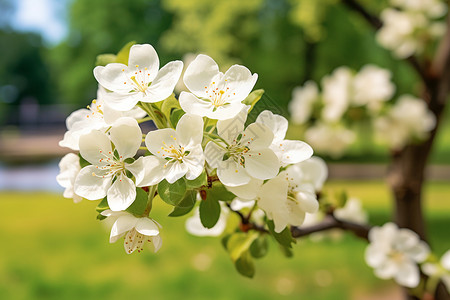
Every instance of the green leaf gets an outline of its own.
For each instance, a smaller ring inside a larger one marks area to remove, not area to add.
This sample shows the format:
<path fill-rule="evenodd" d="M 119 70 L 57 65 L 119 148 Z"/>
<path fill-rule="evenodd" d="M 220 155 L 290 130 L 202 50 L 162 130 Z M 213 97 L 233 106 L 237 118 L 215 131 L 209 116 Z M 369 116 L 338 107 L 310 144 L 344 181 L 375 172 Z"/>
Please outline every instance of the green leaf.
<path fill-rule="evenodd" d="M 172 95 L 162 101 L 162 104 L 160 109 L 163 114 L 168 118 L 170 118 L 171 113 L 173 109 L 181 109 L 181 107 L 178 100 L 176 99 L 174 94 L 170 94 Z"/>
<path fill-rule="evenodd" d="M 170 116 L 170 121 L 172 125 L 174 128 L 176 127 L 178 123 L 181 118 L 185 113 L 182 109 L 174 109 Z"/>
<path fill-rule="evenodd" d="M 126 163 L 131 164 L 136 160 L 134 158 L 128 157 L 130 158 L 127 158 L 123 161 Z"/>
<path fill-rule="evenodd" d="M 123 64 L 128 65 L 129 53 L 131 48 L 136 42 L 134 41 L 132 41 L 128 43 L 118 52 L 115 63 L 119 63 Z"/>
<path fill-rule="evenodd" d="M 101 54 L 97 56 L 96 59 L 95 65 L 98 66 L 106 66 L 107 64 L 116 62 L 116 55 L 114 54 Z"/>
<path fill-rule="evenodd" d="M 257 239 L 259 235 L 257 232 L 252 231 L 247 233 L 240 232 L 233 234 L 229 239 L 227 243 L 227 249 L 229 253 L 232 260 L 236 261 L 241 257 L 243 253 L 248 251 L 252 243 Z"/>
<path fill-rule="evenodd" d="M 281 245 L 279 245 L 280 249 L 283 254 L 284 255 L 288 258 L 289 258 L 293 257 L 293 253 L 291 248 L 288 248 Z"/>
<path fill-rule="evenodd" d="M 186 180 L 186 185 L 187 189 L 193 189 L 202 187 L 207 185 L 207 177 L 206 172 L 202 172 L 196 179 L 192 180 Z"/>
<path fill-rule="evenodd" d="M 345 206 L 348 199 L 348 196 L 345 190 L 342 190 L 342 191 L 336 194 L 336 197 L 337 203 L 336 203 L 338 208 L 341 208 Z"/>
<path fill-rule="evenodd" d="M 80 167 L 83 168 L 87 166 L 92 165 L 90 163 L 81 156 L 81 154 L 78 154 L 79 158 Z"/>
<path fill-rule="evenodd" d="M 270 232 L 279 244 L 285 247 L 290 248 L 292 247 L 291 243 L 296 243 L 296 240 L 292 238 L 291 232 L 287 226 L 282 232 L 278 233 L 274 231 L 274 224 L 272 220 L 268 220 L 267 223 Z"/>
<path fill-rule="evenodd" d="M 236 270 L 242 275 L 249 278 L 253 278 L 255 274 L 255 269 L 253 261 L 249 252 L 245 251 L 241 256 L 235 263 Z"/>
<path fill-rule="evenodd" d="M 225 186 L 219 182 L 214 182 L 211 188 L 207 189 L 206 190 L 207 194 L 207 198 L 213 198 L 218 200 L 219 201 L 232 201 L 236 196 L 225 188 Z"/>
<path fill-rule="evenodd" d="M 259 235 L 259 237 L 253 241 L 251 245 L 250 246 L 250 254 L 255 258 L 261 258 L 265 256 L 268 252 L 268 243 L 267 236 L 265 235 Z"/>
<path fill-rule="evenodd" d="M 217 222 L 220 216 L 221 208 L 219 203 L 217 199 L 212 197 L 207 197 L 206 199 L 201 201 L 200 204 L 199 211 L 200 209 L 200 219 L 203 226 L 207 228 L 212 228 Z"/>
<path fill-rule="evenodd" d="M 168 181 L 164 180 L 159 183 L 158 186 L 157 190 L 159 195 L 163 201 L 171 205 L 177 206 L 183 199 L 185 195 L 186 191 L 186 186 L 185 179 L 181 178 L 175 182 L 171 184 Z"/>
<path fill-rule="evenodd" d="M 259 90 L 255 90 L 248 95 L 243 101 L 242 103 L 246 104 L 251 106 L 249 110 L 249 112 L 251 111 L 256 104 L 261 98 L 264 93 L 264 90 L 262 89 L 257 89 Z"/>
<path fill-rule="evenodd" d="M 136 188 L 136 197 L 135 201 L 125 210 L 137 216 L 143 215 L 148 203 L 148 194 L 141 188 Z"/>
<path fill-rule="evenodd" d="M 195 205 L 196 201 L 197 191 L 191 190 L 187 191 L 183 199 L 180 203 L 174 207 L 173 211 L 168 215 L 171 217 L 177 217 L 185 215 L 191 211 Z"/>
<path fill-rule="evenodd" d="M 98 205 L 97 204 L 96 210 L 99 214 L 100 213 L 108 209 L 110 209 L 107 201 L 107 197 L 104 197 Z"/>

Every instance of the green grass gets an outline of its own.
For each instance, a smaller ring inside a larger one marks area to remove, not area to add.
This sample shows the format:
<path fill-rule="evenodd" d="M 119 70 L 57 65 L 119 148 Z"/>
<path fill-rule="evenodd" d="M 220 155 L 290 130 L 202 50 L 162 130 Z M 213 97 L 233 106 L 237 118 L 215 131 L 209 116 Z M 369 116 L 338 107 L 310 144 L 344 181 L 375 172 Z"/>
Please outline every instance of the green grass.
<path fill-rule="evenodd" d="M 154 216 L 162 225 L 163 248 L 156 254 L 146 251 L 129 255 L 125 254 L 122 243 L 108 244 L 109 229 L 95 219 L 95 202 L 85 201 L 76 205 L 56 194 L 3 192 L 0 196 L 0 235 L 2 239 L 0 250 L 0 299 L 128 299 L 305 299 L 312 300 L 335 299 L 350 299 L 362 294 L 392 288 L 392 282 L 378 280 L 364 263 L 363 254 L 366 244 L 350 235 L 345 235 L 340 242 L 328 240 L 317 244 L 307 239 L 300 240 L 295 246 L 295 256 L 291 259 L 284 258 L 275 244 L 271 242 L 269 255 L 256 262 L 256 275 L 253 280 L 239 276 L 217 238 L 201 238 L 191 236 L 184 231 L 184 218 L 166 218 L 170 208 L 164 204 L 155 205 Z M 446 199 L 450 193 L 450 187 L 445 183 L 432 183 L 427 186 L 427 214 L 432 243 L 439 255 L 450 248 L 450 240 L 448 235 L 450 204 Z M 362 199 L 374 222 L 379 225 L 390 219 L 389 192 L 381 182 L 356 182 L 340 181 L 330 183 L 327 188 L 335 192 L 345 187 L 350 195 Z"/>

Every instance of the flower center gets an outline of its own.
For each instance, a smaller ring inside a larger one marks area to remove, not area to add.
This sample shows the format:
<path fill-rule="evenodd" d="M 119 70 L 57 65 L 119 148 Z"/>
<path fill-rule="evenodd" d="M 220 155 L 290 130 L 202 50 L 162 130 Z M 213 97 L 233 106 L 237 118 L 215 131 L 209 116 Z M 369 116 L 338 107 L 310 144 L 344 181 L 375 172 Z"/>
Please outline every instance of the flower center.
<path fill-rule="evenodd" d="M 150 74 L 147 68 L 141 69 L 143 68 L 139 68 L 139 65 L 135 65 L 135 71 L 131 70 L 132 67 L 128 67 L 127 71 L 131 71 L 130 73 L 126 75 L 126 78 L 123 84 L 129 88 L 131 88 L 131 90 L 129 91 L 146 93 L 147 90 L 151 83 L 150 78 Z M 122 69 L 122 73 L 126 71 L 126 69 Z"/>
<path fill-rule="evenodd" d="M 170 136 L 174 141 L 174 143 L 169 145 L 164 141 L 163 142 L 163 146 L 161 146 L 161 150 L 157 152 L 160 155 L 162 150 L 162 156 L 169 161 L 165 164 L 164 167 L 167 167 L 168 164 L 172 162 L 177 162 L 183 163 L 183 158 L 191 152 L 189 151 L 185 151 L 185 148 L 180 145 L 176 142 L 176 138 L 172 135 Z"/>
<path fill-rule="evenodd" d="M 235 93 L 231 93 L 229 87 L 226 87 L 226 83 L 223 87 L 218 87 L 218 86 L 214 80 L 213 82 L 211 82 L 210 86 L 205 86 L 205 92 L 208 96 L 207 100 L 209 100 L 216 110 L 219 106 L 224 106 L 229 103 L 227 102 L 231 95 L 235 95 Z M 226 79 L 225 82 L 227 81 Z"/>
<path fill-rule="evenodd" d="M 131 253 L 137 250 L 139 253 L 143 250 L 143 246 L 145 242 L 146 241 L 151 242 L 151 239 L 147 236 L 140 233 L 134 228 L 133 228 L 126 234 L 125 239 L 125 244 L 126 252 L 130 254 Z"/>
<path fill-rule="evenodd" d="M 94 172 L 91 174 L 94 176 L 104 178 L 110 176 L 119 175 L 125 171 L 125 163 L 121 160 L 123 160 L 123 156 L 119 156 L 118 160 L 111 151 L 110 151 L 106 153 L 104 151 L 100 150 L 99 151 L 101 155 L 102 153 L 103 158 L 99 159 L 99 161 L 100 165 L 97 165 L 96 168 L 102 171 L 99 175 Z M 122 181 L 122 179 L 118 180 Z"/>
<path fill-rule="evenodd" d="M 92 104 L 87 106 L 87 110 L 88 109 L 92 112 L 85 117 L 89 118 L 103 118 L 102 104 L 97 103 L 97 100 L 93 99 Z"/>

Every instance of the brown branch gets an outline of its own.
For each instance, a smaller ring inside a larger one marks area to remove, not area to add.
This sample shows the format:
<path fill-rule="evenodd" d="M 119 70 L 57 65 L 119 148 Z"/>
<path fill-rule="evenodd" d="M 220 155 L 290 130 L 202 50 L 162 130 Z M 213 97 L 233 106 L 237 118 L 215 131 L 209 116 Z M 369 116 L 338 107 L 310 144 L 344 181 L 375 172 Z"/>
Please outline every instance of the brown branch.
<path fill-rule="evenodd" d="M 336 228 L 351 232 L 357 236 L 366 240 L 368 240 L 368 235 L 371 227 L 367 225 L 359 224 L 338 219 L 331 215 L 327 215 L 321 223 L 314 225 L 306 227 L 301 227 L 301 228 L 293 226 L 291 228 L 291 233 L 294 238 L 297 238 L 309 235 L 311 234 Z"/>

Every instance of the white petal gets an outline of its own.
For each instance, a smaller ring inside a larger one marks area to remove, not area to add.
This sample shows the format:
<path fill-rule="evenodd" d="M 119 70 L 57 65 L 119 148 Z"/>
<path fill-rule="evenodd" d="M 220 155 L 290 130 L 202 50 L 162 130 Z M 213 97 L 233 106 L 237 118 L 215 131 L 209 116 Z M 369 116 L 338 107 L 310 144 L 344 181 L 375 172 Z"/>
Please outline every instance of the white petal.
<path fill-rule="evenodd" d="M 101 178 L 103 177 L 94 176 L 93 173 L 102 174 L 96 167 L 91 165 L 83 168 L 75 179 L 74 188 L 75 193 L 80 196 L 89 200 L 96 200 L 101 199 L 105 197 L 113 179 L 110 177 Z"/>
<path fill-rule="evenodd" d="M 131 110 L 135 107 L 138 102 L 143 100 L 144 94 L 141 92 L 130 92 L 128 93 L 123 94 L 115 93 L 108 93 L 107 97 L 106 95 L 105 97 L 105 101 L 111 108 L 116 110 L 119 111 L 126 112 Z"/>
<path fill-rule="evenodd" d="M 140 187 L 151 186 L 157 184 L 164 179 L 166 172 L 165 168 L 163 167 L 166 162 L 165 160 L 154 156 L 144 156 L 146 157 L 141 157 L 132 164 L 128 165 L 127 169 L 131 171 L 136 178 L 136 186 Z M 141 169 L 143 166 L 143 170 Z"/>
<path fill-rule="evenodd" d="M 130 91 L 130 87 L 124 84 L 128 79 L 125 71 L 128 67 L 126 65 L 117 63 L 111 63 L 105 66 L 99 66 L 95 67 L 93 72 L 96 79 L 99 83 L 101 85 L 105 88 L 111 91 L 122 93 L 126 93 Z"/>
<path fill-rule="evenodd" d="M 441 263 L 443 267 L 449 271 L 450 271 L 450 250 L 448 250 L 442 257 L 441 259 Z"/>
<path fill-rule="evenodd" d="M 89 162 L 94 165 L 101 165 L 103 164 L 99 161 L 105 158 L 104 154 L 108 154 L 108 153 L 112 152 L 111 144 L 110 140 L 106 134 L 102 132 L 98 131 L 92 131 L 85 135 L 81 136 L 79 141 L 80 151 L 81 156 Z"/>
<path fill-rule="evenodd" d="M 152 81 L 157 75 L 159 67 L 159 59 L 157 54 L 155 50 L 151 45 L 147 44 L 136 44 L 138 45 L 133 45 L 130 49 L 128 65 L 131 68 L 138 66 L 138 68 L 148 68 L 147 72 L 150 73 L 150 81 Z"/>
<path fill-rule="evenodd" d="M 183 163 L 177 161 L 167 165 L 166 169 L 167 169 L 165 176 L 165 178 L 169 183 L 173 183 L 182 177 L 187 173 L 188 169 L 187 165 Z"/>
<path fill-rule="evenodd" d="M 274 178 L 278 174 L 280 166 L 278 158 L 271 149 L 264 149 L 257 152 L 249 151 L 245 157 L 245 168 L 249 175 L 255 178 L 263 180 Z"/>
<path fill-rule="evenodd" d="M 383 250 L 379 248 L 374 245 L 370 244 L 368 245 L 366 249 L 365 254 L 365 259 L 367 264 L 372 267 L 375 268 L 383 264 L 386 258 L 386 253 L 382 251 Z"/>
<path fill-rule="evenodd" d="M 158 72 L 156 77 L 146 91 L 146 97 L 141 101 L 154 103 L 155 102 L 161 101 L 169 97 L 173 92 L 174 88 L 180 77 L 183 67 L 183 62 L 179 61 L 172 61 L 167 64 L 162 68 Z"/>
<path fill-rule="evenodd" d="M 186 148 L 201 145 L 203 138 L 203 124 L 204 126 L 203 119 L 199 116 L 195 115 L 185 114 L 180 119 L 176 127 L 177 136 L 179 140 L 179 144 L 184 146 Z"/>
<path fill-rule="evenodd" d="M 263 180 L 252 178 L 251 179 L 247 184 L 238 186 L 226 186 L 226 188 L 234 194 L 241 199 L 250 200 L 252 200 L 256 198 L 259 191 L 263 183 Z"/>
<path fill-rule="evenodd" d="M 78 109 L 70 114 L 66 119 L 66 126 L 69 131 L 73 126 L 74 124 L 78 122 L 82 122 L 86 120 L 88 114 L 89 115 L 91 113 L 90 110 L 86 109 Z"/>
<path fill-rule="evenodd" d="M 119 154 L 123 159 L 127 158 L 132 157 L 136 154 L 142 142 L 142 132 L 136 120 L 128 117 L 124 117 L 119 119 L 114 122 L 110 131 L 110 139 L 114 144 Z"/>
<path fill-rule="evenodd" d="M 412 262 L 408 262 L 400 265 L 395 277 L 396 282 L 400 284 L 401 285 L 411 288 L 417 287 L 420 281 L 420 277 L 419 270 L 418 266 L 414 263 Z"/>
<path fill-rule="evenodd" d="M 110 239 L 110 243 L 113 243 L 118 240 L 121 236 L 134 227 L 137 222 L 138 219 L 132 215 L 127 213 L 126 215 L 123 215 L 119 217 L 113 225 L 111 230 Z"/>
<path fill-rule="evenodd" d="M 293 164 L 301 162 L 311 158 L 313 153 L 313 149 L 307 143 L 300 141 L 288 140 L 284 140 L 276 144 L 274 144 L 271 148 L 279 158 L 281 165 Z"/>
<path fill-rule="evenodd" d="M 152 241 L 153 247 L 155 253 L 161 248 L 162 244 L 162 240 L 160 236 L 161 235 L 156 235 L 158 236 L 154 236 L 149 239 Z"/>
<path fill-rule="evenodd" d="M 116 180 L 108 190 L 107 195 L 108 205 L 112 211 L 119 211 L 127 209 L 134 201 L 136 197 L 136 187 L 133 181 L 125 176 L 121 175 L 122 176 L 118 176 Z"/>
<path fill-rule="evenodd" d="M 307 190 L 304 185 L 302 190 L 302 187 L 300 187 L 300 192 L 299 190 L 296 194 L 296 199 L 298 200 L 298 204 L 299 208 L 306 212 L 311 213 L 315 213 L 317 212 L 319 208 L 319 204 L 317 200 L 316 195 L 313 188 L 311 186 L 311 190 Z"/>
<path fill-rule="evenodd" d="M 388 279 L 394 277 L 398 272 L 399 267 L 398 266 L 394 261 L 388 260 L 384 260 L 374 271 L 375 275 L 380 278 L 384 279 Z"/>
<path fill-rule="evenodd" d="M 186 92 L 182 91 L 179 97 L 179 102 L 181 107 L 186 113 L 201 116 L 201 117 L 210 115 L 213 109 L 211 102 L 205 101 L 198 98 L 193 94 Z"/>
<path fill-rule="evenodd" d="M 251 178 L 243 167 L 239 164 L 235 162 L 231 158 L 221 162 L 217 168 L 217 174 L 219 179 L 224 185 L 231 186 L 236 186 L 243 185 L 249 182 Z"/>
<path fill-rule="evenodd" d="M 244 130 L 242 138 L 240 142 L 242 146 L 243 145 L 248 146 L 252 150 L 258 148 L 267 148 L 273 143 L 274 135 L 270 129 L 264 125 L 260 123 L 252 123 Z"/>
<path fill-rule="evenodd" d="M 210 84 L 213 77 L 219 74 L 219 68 L 215 61 L 210 57 L 206 55 L 200 54 L 191 62 L 187 68 L 183 77 L 183 80 L 187 88 L 193 93 L 199 96 L 203 97 L 205 89 L 205 87 L 209 87 Z"/>
<path fill-rule="evenodd" d="M 183 164 L 187 165 L 188 170 L 186 174 L 186 178 L 189 180 L 193 180 L 196 178 L 203 172 L 205 163 L 205 159 L 201 145 L 199 145 L 196 147 L 191 149 L 189 154 L 183 158 Z"/>
<path fill-rule="evenodd" d="M 233 99 L 240 101 L 244 100 L 249 94 L 253 88 L 259 76 L 256 73 L 252 75 L 249 69 L 243 66 L 239 65 L 233 65 L 228 69 L 224 75 L 223 80 L 227 80 L 227 85 L 230 89 L 236 95 L 233 95 Z"/>
<path fill-rule="evenodd" d="M 302 175 L 301 180 L 306 183 L 310 183 L 314 185 L 316 192 L 320 191 L 322 189 L 323 185 L 326 180 L 328 176 L 328 169 L 326 164 L 324 160 L 319 157 L 314 156 L 309 159 L 297 164 L 292 167 L 298 167 Z M 291 167 L 288 167 L 288 171 L 291 168 Z"/>
<path fill-rule="evenodd" d="M 197 207 L 194 212 L 194 215 L 186 220 L 185 225 L 186 231 L 193 235 L 198 236 L 220 236 L 226 228 L 228 213 L 222 210 L 218 221 L 215 226 L 209 229 L 203 226 L 200 219 L 199 208 Z"/>
<path fill-rule="evenodd" d="M 420 263 L 426 260 L 430 253 L 430 249 L 428 245 L 424 242 L 420 240 L 417 244 L 410 248 L 405 251 L 406 254 L 410 257 L 416 262 Z"/>
<path fill-rule="evenodd" d="M 176 149 L 180 147 L 177 140 L 177 135 L 175 130 L 171 128 L 165 128 L 163 129 L 159 129 L 148 133 L 145 139 L 145 143 L 149 151 L 153 154 L 159 157 L 163 158 L 168 157 L 170 153 L 166 151 L 168 148 L 172 147 Z"/>
<path fill-rule="evenodd" d="M 258 116 L 255 122 L 263 124 L 270 129 L 271 129 L 274 135 L 274 142 L 277 141 L 282 141 L 285 137 L 288 127 L 288 123 L 287 119 L 280 115 L 273 114 L 270 110 L 266 110 L 261 113 Z"/>
<path fill-rule="evenodd" d="M 247 118 L 248 108 L 246 105 L 235 117 L 231 119 L 221 120 L 218 121 L 216 126 L 217 130 L 219 136 L 226 140 L 230 145 L 244 129 L 244 125 Z"/>
<path fill-rule="evenodd" d="M 148 218 L 138 218 L 138 220 L 135 226 L 136 230 L 140 233 L 147 236 L 155 236 L 159 234 L 159 229 L 157 225 L 156 225 L 154 221 Z"/>
<path fill-rule="evenodd" d="M 205 148 L 204 155 L 207 162 L 213 169 L 218 168 L 221 163 L 223 160 L 224 155 L 226 154 L 226 150 L 222 147 L 213 142 L 208 142 L 208 143 Z"/>

